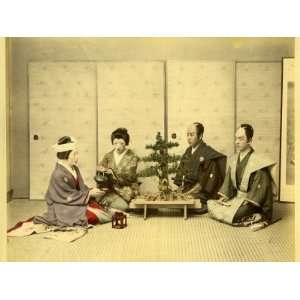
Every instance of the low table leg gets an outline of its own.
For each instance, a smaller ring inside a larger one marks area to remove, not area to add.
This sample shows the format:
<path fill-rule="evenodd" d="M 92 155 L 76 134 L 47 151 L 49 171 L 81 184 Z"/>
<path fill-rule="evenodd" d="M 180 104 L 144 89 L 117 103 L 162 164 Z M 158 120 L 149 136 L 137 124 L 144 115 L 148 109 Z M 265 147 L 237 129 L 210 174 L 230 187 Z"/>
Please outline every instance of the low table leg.
<path fill-rule="evenodd" d="M 184 205 L 184 218 L 186 221 L 187 217 L 187 205 Z"/>
<path fill-rule="evenodd" d="M 144 220 L 146 220 L 147 214 L 147 204 L 144 204 Z"/>

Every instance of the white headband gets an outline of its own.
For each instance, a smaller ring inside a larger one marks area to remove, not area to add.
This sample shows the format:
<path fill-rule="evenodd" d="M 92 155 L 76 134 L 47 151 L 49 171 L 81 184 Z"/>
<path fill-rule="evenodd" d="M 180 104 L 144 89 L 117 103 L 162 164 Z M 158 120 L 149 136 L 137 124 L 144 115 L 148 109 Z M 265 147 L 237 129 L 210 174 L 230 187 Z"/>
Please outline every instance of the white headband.
<path fill-rule="evenodd" d="M 77 144 L 75 139 L 72 137 L 71 136 L 71 141 L 70 143 L 62 144 L 60 145 L 56 143 L 57 144 L 52 145 L 52 149 L 53 147 L 55 151 L 59 153 L 59 152 L 72 151 L 76 149 L 77 148 Z"/>

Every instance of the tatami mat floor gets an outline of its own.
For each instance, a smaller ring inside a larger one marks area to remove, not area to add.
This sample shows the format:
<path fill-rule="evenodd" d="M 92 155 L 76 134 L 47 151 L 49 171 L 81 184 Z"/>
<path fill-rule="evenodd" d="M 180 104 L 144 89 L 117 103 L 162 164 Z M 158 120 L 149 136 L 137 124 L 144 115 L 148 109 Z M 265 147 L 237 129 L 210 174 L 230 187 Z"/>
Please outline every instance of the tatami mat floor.
<path fill-rule="evenodd" d="M 181 210 L 165 210 L 154 213 L 145 221 L 141 213 L 132 215 L 128 218 L 128 228 L 120 230 L 112 229 L 111 224 L 99 225 L 89 231 L 87 235 L 72 243 L 44 239 L 41 235 L 35 235 L 19 238 L 7 238 L 7 257 L 9 261 L 294 261 L 294 205 L 285 203 L 275 203 L 275 217 L 281 216 L 282 220 L 260 231 L 253 232 L 248 228 L 236 228 L 216 222 L 206 215 L 190 215 L 188 219 L 184 221 Z M 46 202 L 20 199 L 8 202 L 8 227 L 12 226 L 19 221 L 44 212 L 46 208 Z"/>

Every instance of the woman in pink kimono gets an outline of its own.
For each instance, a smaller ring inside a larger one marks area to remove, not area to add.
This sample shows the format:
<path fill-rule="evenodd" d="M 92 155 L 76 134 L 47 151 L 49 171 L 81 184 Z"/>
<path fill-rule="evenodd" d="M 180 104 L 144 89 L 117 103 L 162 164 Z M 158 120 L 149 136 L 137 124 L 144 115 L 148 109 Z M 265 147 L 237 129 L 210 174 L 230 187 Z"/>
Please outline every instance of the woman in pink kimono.
<path fill-rule="evenodd" d="M 111 221 L 112 214 L 108 211 L 105 211 L 98 203 L 90 202 L 90 197 L 100 197 L 106 192 L 99 189 L 86 186 L 77 165 L 78 161 L 78 153 L 75 140 L 70 137 L 66 136 L 59 139 L 58 143 L 53 146 L 57 154 L 57 163 L 51 177 L 48 189 L 45 197 L 47 202 L 47 212 L 42 216 L 38 216 L 34 217 L 33 222 L 37 224 L 40 223 L 61 227 L 84 226 L 91 224 L 105 223 Z"/>
<path fill-rule="evenodd" d="M 114 149 L 104 155 L 102 160 L 97 167 L 97 171 L 103 172 L 107 172 L 113 175 L 113 182 L 114 180 L 113 188 L 106 192 L 104 196 L 100 198 L 101 204 L 104 206 L 124 211 L 128 209 L 130 201 L 138 194 L 137 169 L 139 159 L 133 151 L 127 147 L 129 143 L 130 137 L 126 128 L 117 128 L 111 135 L 111 141 Z"/>

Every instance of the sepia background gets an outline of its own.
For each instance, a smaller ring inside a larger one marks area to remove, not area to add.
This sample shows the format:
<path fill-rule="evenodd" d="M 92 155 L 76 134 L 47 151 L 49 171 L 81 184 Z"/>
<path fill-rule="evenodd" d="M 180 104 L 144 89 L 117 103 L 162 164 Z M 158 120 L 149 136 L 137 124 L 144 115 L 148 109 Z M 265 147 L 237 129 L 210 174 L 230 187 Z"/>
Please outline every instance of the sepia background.
<path fill-rule="evenodd" d="M 43 201 L 36 202 L 27 200 L 43 199 L 55 158 L 50 147 L 61 135 L 70 134 L 80 141 L 80 166 L 88 183 L 92 184 L 96 162 L 111 148 L 110 132 L 120 126 L 128 128 L 131 135 L 131 147 L 140 156 L 146 155 L 145 144 L 153 142 L 156 132 L 160 131 L 170 138 L 171 133 L 175 132 L 180 146 L 173 151 L 180 154 L 186 149 L 185 133 L 186 127 L 190 122 L 199 121 L 205 125 L 204 140 L 228 156 L 234 153 L 234 131 L 240 123 L 249 122 L 255 128 L 254 148 L 272 158 L 278 163 L 277 182 L 280 183 L 280 150 L 282 113 L 282 60 L 286 57 L 294 57 L 294 38 L 13 38 L 8 40 L 9 92 L 7 134 L 7 161 L 8 171 L 7 190 L 12 199 L 19 199 L 10 203 L 9 225 L 23 217 L 25 212 L 40 213 L 44 206 Z M 222 238 L 216 247 L 203 249 L 201 260 L 258 260 L 283 260 L 282 253 L 288 249 L 288 254 L 284 260 L 293 260 L 294 233 L 293 204 L 286 203 L 282 212 L 290 217 L 270 228 L 272 232 L 265 230 L 250 238 L 241 232 L 235 235 L 230 229 L 217 225 L 213 228 L 204 220 L 203 227 L 211 233 L 233 237 L 229 239 Z M 135 226 L 144 228 L 149 235 L 160 232 L 170 236 L 162 245 L 173 248 L 177 236 L 185 238 L 197 228 L 197 218 L 190 220 L 191 228 L 173 232 L 171 228 L 184 228 L 180 221 L 176 221 L 171 215 L 167 216 L 169 224 L 162 218 L 149 225 L 138 220 Z M 199 260 L 194 247 L 178 248 L 178 252 L 160 252 L 162 244 L 145 243 L 146 259 Z M 40 244 L 42 251 L 35 257 L 25 253 L 25 249 L 31 249 L 26 241 L 12 241 L 9 248 L 11 253 L 10 259 L 24 259 L 32 260 L 43 257 L 50 243 Z M 100 255 L 105 259 L 109 259 L 108 252 L 94 252 L 90 255 L 79 251 L 76 247 L 70 251 L 59 245 L 60 260 L 67 259 L 72 250 L 74 259 L 94 259 Z M 289 237 L 287 245 L 280 240 L 271 251 L 265 243 L 270 237 Z M 142 186 L 144 190 L 154 190 L 157 186 L 150 180 L 145 180 Z M 116 255 L 119 259 L 132 260 L 131 256 L 123 248 Z M 195 242 L 203 246 L 208 235 L 204 235 Z M 261 243 L 261 248 L 252 247 L 258 238 Z M 250 256 L 239 250 L 244 248 L 251 252 Z M 133 250 L 137 251 L 138 243 L 133 243 Z M 121 237 L 126 244 L 126 234 Z M 279 201 L 287 201 L 282 195 Z M 142 259 L 138 251 L 135 257 Z M 129 240 L 134 238 L 129 234 Z"/>

